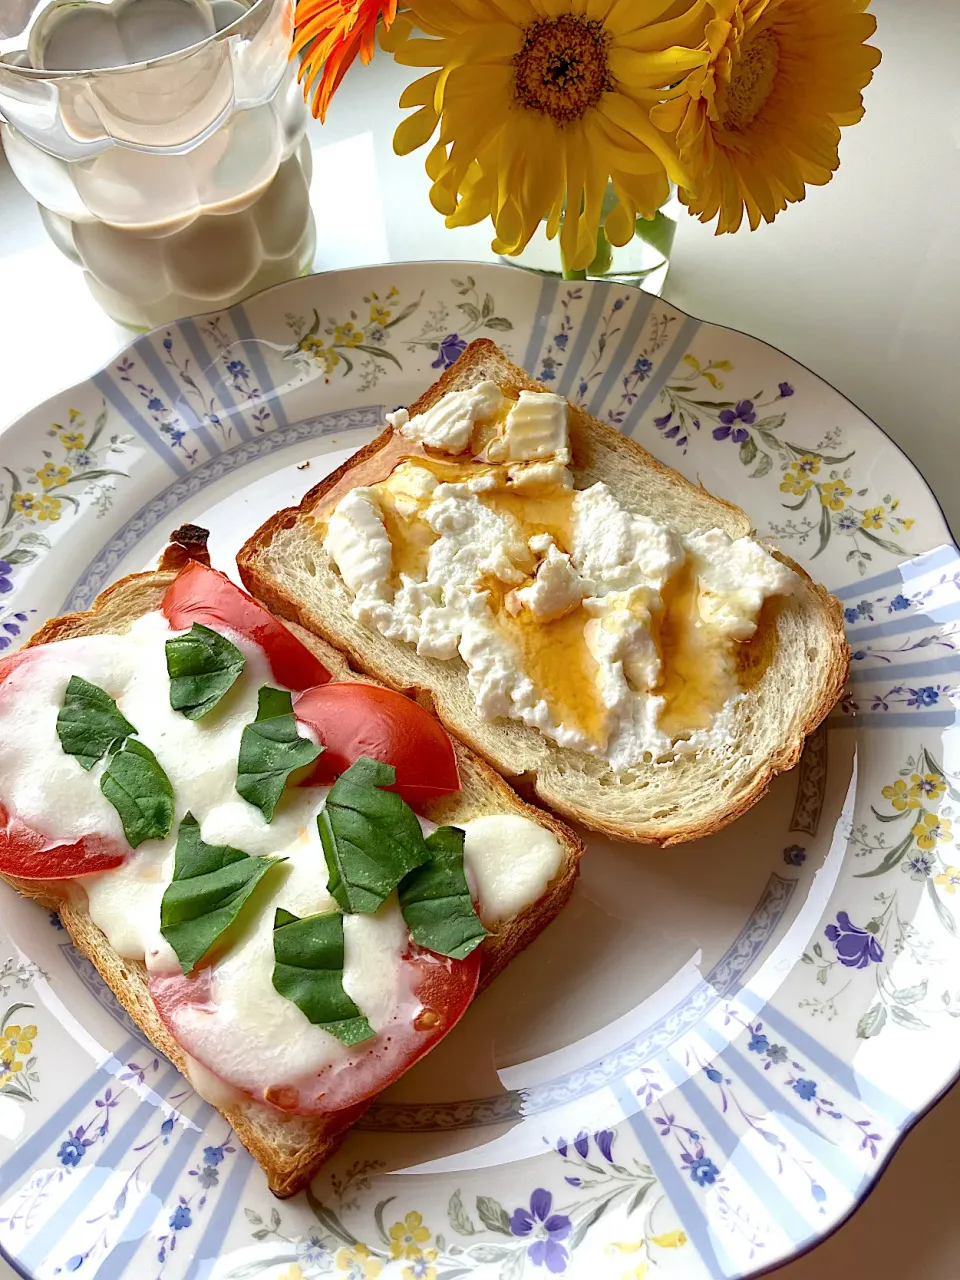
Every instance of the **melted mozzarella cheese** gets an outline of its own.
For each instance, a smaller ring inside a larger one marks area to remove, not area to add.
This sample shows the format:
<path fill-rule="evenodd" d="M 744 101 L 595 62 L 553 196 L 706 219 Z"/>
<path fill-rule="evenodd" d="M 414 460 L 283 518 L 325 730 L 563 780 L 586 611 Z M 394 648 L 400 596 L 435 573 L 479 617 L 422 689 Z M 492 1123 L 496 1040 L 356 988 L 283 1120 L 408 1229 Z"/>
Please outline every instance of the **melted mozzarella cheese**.
<path fill-rule="evenodd" d="M 121 957 L 142 962 L 157 976 L 181 971 L 176 955 L 160 933 L 161 899 L 173 876 L 177 827 L 188 811 L 198 820 L 204 841 L 283 859 L 266 876 L 228 934 L 228 947 L 211 968 L 211 1007 L 182 1006 L 176 1036 L 192 1060 L 191 1075 L 204 1095 L 230 1093 L 210 1084 L 210 1066 L 235 1085 L 254 1091 L 339 1064 L 349 1051 L 273 988 L 273 921 L 279 906 L 301 917 L 339 909 L 327 889 L 327 870 L 316 821 L 330 789 L 291 787 L 283 794 L 271 824 L 235 791 L 242 728 L 256 717 L 258 687 L 274 682 L 264 652 L 245 638 L 229 635 L 246 657 L 244 672 L 214 711 L 195 722 L 170 708 L 164 644 L 174 634 L 160 612 L 137 619 L 127 634 L 93 636 L 40 647 L 6 679 L 0 713 L 0 799 L 31 826 L 58 840 L 103 833 L 125 844 L 119 816 L 99 790 L 103 761 L 87 771 L 61 749 L 55 723 L 69 678 L 76 674 L 106 690 L 159 760 L 175 789 L 175 822 L 167 839 L 146 841 L 117 869 L 77 879 L 86 891 L 91 917 Z M 411 1021 L 419 1011 L 402 958 L 410 938 L 394 893 L 376 914 L 345 917 L 343 986 L 377 1031 L 399 1015 Z M 514 876 L 503 864 L 502 833 L 471 832 L 484 818 L 468 824 L 468 872 L 480 888 L 485 920 L 499 920 L 535 899 L 555 872 L 563 853 L 555 836 L 527 818 L 506 817 L 514 849 L 529 847 Z"/>

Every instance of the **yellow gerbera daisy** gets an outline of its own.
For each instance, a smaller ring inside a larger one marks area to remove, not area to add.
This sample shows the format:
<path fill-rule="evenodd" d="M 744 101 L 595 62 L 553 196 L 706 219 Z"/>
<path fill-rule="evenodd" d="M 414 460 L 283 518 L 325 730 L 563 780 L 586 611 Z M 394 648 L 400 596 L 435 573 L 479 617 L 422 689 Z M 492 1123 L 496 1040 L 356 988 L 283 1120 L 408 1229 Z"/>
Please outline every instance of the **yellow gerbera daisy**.
<path fill-rule="evenodd" d="M 637 215 L 653 217 L 669 193 L 669 180 L 690 184 L 673 142 L 650 123 L 650 109 L 663 99 L 665 89 L 702 64 L 706 0 L 505 0 L 413 0 L 381 41 L 400 64 L 434 69 L 406 89 L 399 105 L 419 108 L 398 127 L 393 145 L 404 155 L 429 141 L 439 125 L 439 138 L 426 159 L 432 202 L 450 226 L 474 224 L 489 216 L 496 227 L 495 252 L 519 255 L 542 220 L 551 239 L 559 233 L 563 260 L 569 270 L 584 270 L 595 256 L 607 182 L 612 181 L 617 201 L 603 224 L 610 243 L 624 245 L 635 235 Z"/>
<path fill-rule="evenodd" d="M 718 218 L 717 234 L 738 230 L 745 210 L 753 230 L 805 196 L 805 185 L 826 185 L 839 165 L 840 127 L 856 123 L 864 113 L 861 91 L 870 81 L 881 56 L 878 50 L 864 43 L 876 31 L 876 19 L 864 12 L 870 0 L 709 0 L 716 14 L 706 27 L 709 61 L 689 74 L 676 98 L 653 111 L 653 120 L 676 135 L 682 161 L 695 180 L 681 186 L 681 199 L 703 223 Z"/>

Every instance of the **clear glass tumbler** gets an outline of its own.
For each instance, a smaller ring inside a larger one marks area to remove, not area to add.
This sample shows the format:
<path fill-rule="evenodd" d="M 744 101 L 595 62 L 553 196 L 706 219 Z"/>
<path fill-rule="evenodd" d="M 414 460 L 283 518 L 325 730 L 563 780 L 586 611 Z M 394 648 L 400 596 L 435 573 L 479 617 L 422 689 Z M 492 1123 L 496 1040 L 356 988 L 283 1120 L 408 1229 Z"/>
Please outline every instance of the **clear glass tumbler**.
<path fill-rule="evenodd" d="M 57 246 L 83 269 L 96 300 L 117 321 L 145 329 L 184 315 L 230 305 L 248 294 L 308 270 L 315 254 L 315 231 L 308 196 L 312 157 L 304 135 L 307 117 L 289 58 L 295 0 L 10 0 L 0 6 L 0 137 L 14 173 L 39 205 L 46 228 Z"/>

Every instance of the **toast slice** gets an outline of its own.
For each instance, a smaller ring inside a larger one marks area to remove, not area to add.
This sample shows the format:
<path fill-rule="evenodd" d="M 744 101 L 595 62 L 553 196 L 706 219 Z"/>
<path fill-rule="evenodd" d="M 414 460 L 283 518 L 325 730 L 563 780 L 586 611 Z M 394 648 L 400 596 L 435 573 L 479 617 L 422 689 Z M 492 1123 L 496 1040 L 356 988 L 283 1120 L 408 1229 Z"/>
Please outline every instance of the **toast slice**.
<path fill-rule="evenodd" d="M 728 754 L 677 755 L 618 771 L 596 756 L 559 746 L 535 729 L 509 719 L 485 720 L 477 713 L 462 659 L 435 660 L 356 621 L 350 611 L 352 598 L 318 533 L 318 522 L 349 489 L 382 480 L 412 446 L 390 427 L 306 495 L 298 507 L 277 512 L 242 547 L 237 562 L 244 585 L 277 615 L 298 623 L 345 652 L 354 666 L 432 707 L 448 730 L 552 810 L 617 839 L 667 845 L 709 836 L 749 809 L 765 792 L 775 775 L 796 765 L 806 738 L 830 712 L 845 686 L 849 661 L 840 604 L 788 557 L 774 553 L 797 573 L 800 583 L 794 596 L 765 603 L 757 631 L 740 661 L 740 680 L 747 693 L 736 707 L 734 729 L 737 750 Z M 685 533 L 717 527 L 735 539 L 751 533 L 751 521 L 742 510 L 694 485 L 619 432 L 571 404 L 568 420 L 575 489 L 582 489 L 602 480 L 625 507 Z M 516 398 L 520 390 L 546 391 L 486 339 L 475 342 L 410 409 L 410 417 L 427 410 L 448 392 L 472 387 L 485 378 L 496 382 L 505 395 Z"/>
<path fill-rule="evenodd" d="M 482 943 L 480 990 L 490 983 L 552 920 L 571 897 L 583 844 L 572 831 L 542 811 L 525 805 L 490 767 L 463 745 L 454 741 L 462 787 L 460 794 L 430 803 L 425 815 L 438 824 L 463 822 L 487 813 L 514 813 L 530 817 L 556 834 L 565 854 L 560 871 L 536 903 L 502 924 Z M 76 947 L 91 961 L 124 1008 L 150 1040 L 180 1071 L 189 1076 L 186 1055 L 162 1022 L 150 995 L 144 965 L 119 957 L 89 915 L 84 894 L 77 881 L 45 882 L 4 878 L 23 895 L 35 899 L 47 909 L 56 910 Z M 251 1100 L 216 1106 L 264 1170 L 271 1190 L 283 1199 L 301 1190 L 343 1142 L 347 1129 L 333 1117 L 318 1119 L 287 1114 Z M 165 591 L 191 551 L 171 546 L 159 570 L 125 578 L 99 595 L 90 612 L 70 614 L 47 622 L 30 641 L 29 646 L 80 636 L 124 632 L 137 617 L 159 607 Z M 294 624 L 289 628 L 327 667 L 336 681 L 359 679 L 339 652 Z"/>

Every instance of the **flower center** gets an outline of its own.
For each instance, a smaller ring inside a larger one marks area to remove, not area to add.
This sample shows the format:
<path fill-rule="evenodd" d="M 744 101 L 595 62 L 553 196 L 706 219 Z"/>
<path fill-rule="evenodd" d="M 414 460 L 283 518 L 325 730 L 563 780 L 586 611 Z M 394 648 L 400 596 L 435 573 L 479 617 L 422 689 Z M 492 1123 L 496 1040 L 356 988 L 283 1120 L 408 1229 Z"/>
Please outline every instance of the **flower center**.
<path fill-rule="evenodd" d="M 750 125 L 768 100 L 775 81 L 779 65 L 779 49 L 775 39 L 768 31 L 762 31 L 743 50 L 733 69 L 731 80 L 725 89 L 721 114 L 722 123 L 727 129 L 742 130 Z"/>
<path fill-rule="evenodd" d="M 561 125 L 578 121 L 589 108 L 595 106 L 604 92 L 612 88 L 606 48 L 608 38 L 600 21 L 567 14 L 554 19 L 536 21 L 526 28 L 522 47 L 515 57 L 515 95 L 522 105 L 548 115 Z"/>

